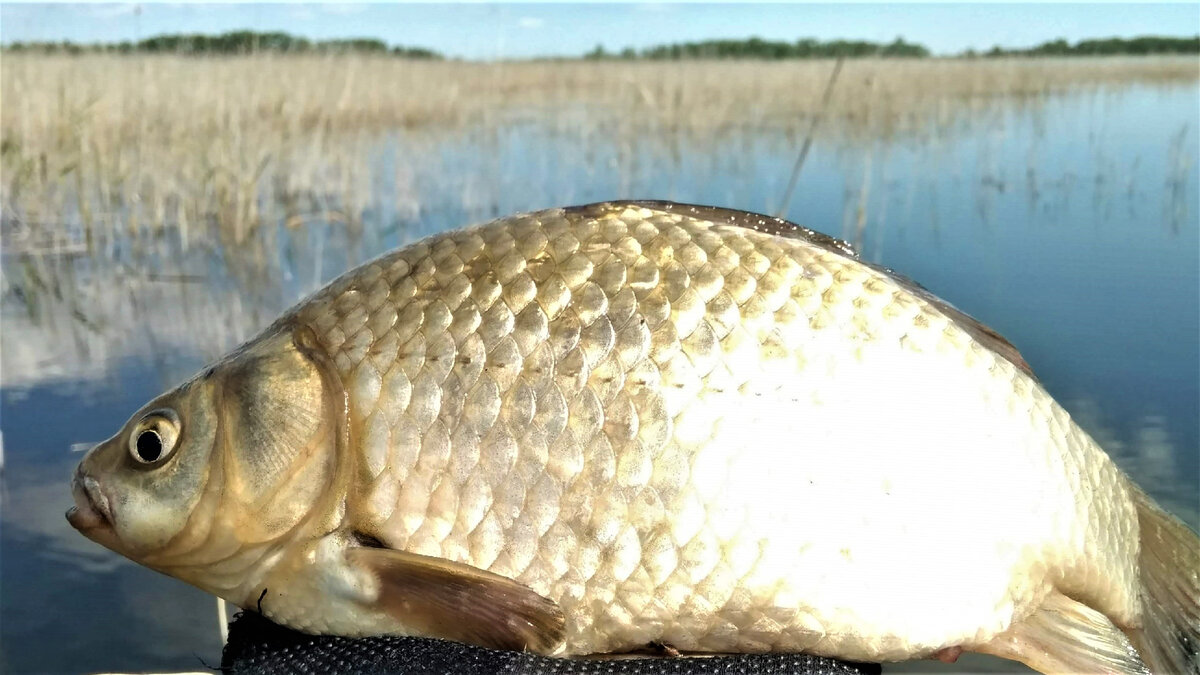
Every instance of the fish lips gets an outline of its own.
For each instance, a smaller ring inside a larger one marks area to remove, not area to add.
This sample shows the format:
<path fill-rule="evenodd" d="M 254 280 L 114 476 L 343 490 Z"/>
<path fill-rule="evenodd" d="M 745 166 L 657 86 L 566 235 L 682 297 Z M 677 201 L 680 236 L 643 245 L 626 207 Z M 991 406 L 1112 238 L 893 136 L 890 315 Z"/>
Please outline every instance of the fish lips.
<path fill-rule="evenodd" d="M 109 501 L 95 479 L 77 470 L 72 482 L 72 493 L 75 503 L 65 514 L 69 523 L 82 534 L 102 545 L 115 550 L 118 543 L 113 524 L 113 516 Z"/>

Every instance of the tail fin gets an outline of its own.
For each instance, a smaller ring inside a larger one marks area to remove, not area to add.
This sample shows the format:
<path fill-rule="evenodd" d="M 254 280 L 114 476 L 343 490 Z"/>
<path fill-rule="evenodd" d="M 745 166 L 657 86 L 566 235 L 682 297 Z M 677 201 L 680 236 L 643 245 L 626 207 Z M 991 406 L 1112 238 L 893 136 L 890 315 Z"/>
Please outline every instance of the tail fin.
<path fill-rule="evenodd" d="M 1178 519 L 1164 511 L 1139 489 L 1133 489 L 1140 531 L 1140 576 L 1142 592 L 1143 627 L 1130 635 L 1147 665 L 1156 673 L 1184 673 L 1200 675 L 1200 538 Z"/>

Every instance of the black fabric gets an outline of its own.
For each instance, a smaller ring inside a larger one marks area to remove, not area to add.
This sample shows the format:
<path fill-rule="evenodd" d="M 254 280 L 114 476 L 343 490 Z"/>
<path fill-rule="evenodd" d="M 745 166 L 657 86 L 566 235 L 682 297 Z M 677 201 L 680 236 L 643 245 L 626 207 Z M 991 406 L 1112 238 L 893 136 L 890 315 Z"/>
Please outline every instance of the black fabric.
<path fill-rule="evenodd" d="M 634 657 L 610 659 L 558 659 L 517 652 L 494 650 L 427 638 L 379 637 L 357 639 L 306 635 L 277 625 L 252 612 L 243 612 L 232 620 L 222 659 L 222 670 L 229 673 L 264 675 L 319 673 L 392 673 L 408 675 L 439 675 L 444 673 L 471 675 L 879 675 L 881 666 L 870 664 L 852 664 L 814 656 L 785 654 L 739 655 L 703 657 Z"/>

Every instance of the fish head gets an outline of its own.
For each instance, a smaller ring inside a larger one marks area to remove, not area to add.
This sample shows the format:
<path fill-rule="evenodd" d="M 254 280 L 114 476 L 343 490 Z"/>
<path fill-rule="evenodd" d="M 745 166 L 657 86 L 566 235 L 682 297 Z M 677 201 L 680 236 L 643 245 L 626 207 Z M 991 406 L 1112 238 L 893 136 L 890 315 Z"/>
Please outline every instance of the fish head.
<path fill-rule="evenodd" d="M 340 475 L 339 448 L 345 443 L 345 399 L 310 331 L 286 327 L 268 332 L 181 385 L 147 403 L 113 436 L 90 450 L 77 467 L 71 483 L 75 505 L 66 514 L 71 525 L 92 540 L 131 559 L 228 598 L 229 579 L 219 580 L 205 571 L 218 565 L 248 570 L 268 552 L 309 531 L 327 525 L 344 503 L 344 493 L 331 490 Z M 240 556 L 247 559 L 241 565 L 230 559 Z"/>
<path fill-rule="evenodd" d="M 68 521 L 85 536 L 117 552 L 132 558 L 160 549 L 183 529 L 202 494 L 208 479 L 208 465 L 215 443 L 217 428 L 212 382 L 198 378 L 152 400 L 130 418 L 118 433 L 91 449 L 76 468 L 71 485 L 75 504 L 67 513 Z"/>

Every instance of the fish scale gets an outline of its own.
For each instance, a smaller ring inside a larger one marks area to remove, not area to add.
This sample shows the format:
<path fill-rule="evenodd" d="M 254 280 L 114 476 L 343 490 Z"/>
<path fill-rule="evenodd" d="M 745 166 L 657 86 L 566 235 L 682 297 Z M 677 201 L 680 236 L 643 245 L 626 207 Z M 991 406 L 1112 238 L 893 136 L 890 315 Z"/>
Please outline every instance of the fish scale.
<path fill-rule="evenodd" d="M 802 651 L 852 660 L 954 659 L 963 649 L 1014 658 L 1045 672 L 1137 672 L 1199 669 L 1186 645 L 1200 643 L 1200 572 L 1200 542 L 1138 490 L 1039 384 L 1016 349 L 991 330 L 902 276 L 859 260 L 844 243 L 787 222 L 743 212 L 657 202 L 624 202 L 540 211 L 428 237 L 350 271 L 285 314 L 260 335 L 199 375 L 147 404 L 120 433 L 89 452 L 76 471 L 71 524 L 108 547 L 302 631 L 340 635 L 423 635 L 566 656 L 639 650 L 655 644 L 684 652 Z M 152 459 L 139 456 L 147 432 L 167 447 Z"/>
<path fill-rule="evenodd" d="M 723 439 L 721 408 L 788 390 L 820 403 L 820 387 L 783 387 L 785 376 L 805 383 L 830 371 L 847 349 L 812 353 L 795 345 L 834 342 L 816 337 L 825 332 L 853 351 L 889 334 L 914 353 L 970 353 L 978 368 L 1007 373 L 995 395 L 1013 401 L 1018 377 L 931 308 L 913 300 L 886 276 L 849 265 L 843 255 L 789 240 L 672 213 L 629 207 L 591 218 L 552 211 L 436 237 L 361 267 L 303 305 L 296 320 L 314 327 L 348 387 L 365 484 L 349 512 L 389 547 L 455 560 L 508 576 L 559 602 L 568 618 L 568 651 L 581 653 L 630 648 L 663 638 L 683 649 L 810 649 L 843 623 L 799 606 L 781 610 L 782 580 L 807 575 L 802 545 L 772 547 L 770 573 L 759 569 L 764 549 L 751 556 L 744 531 L 748 515 L 719 483 L 738 444 L 727 444 L 709 461 L 714 439 Z M 378 409 L 384 381 L 408 394 L 387 414 Z M 690 486 L 688 472 L 700 460 L 706 489 Z M 739 618 L 764 612 L 766 617 L 748 625 Z M 715 599 L 691 592 L 714 586 Z M 896 651 L 914 648 L 900 638 Z M 597 599 L 609 608 L 593 612 Z"/>

